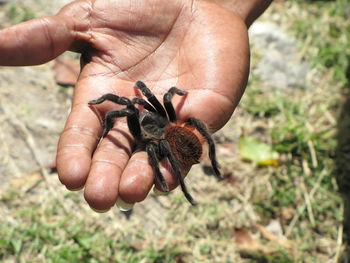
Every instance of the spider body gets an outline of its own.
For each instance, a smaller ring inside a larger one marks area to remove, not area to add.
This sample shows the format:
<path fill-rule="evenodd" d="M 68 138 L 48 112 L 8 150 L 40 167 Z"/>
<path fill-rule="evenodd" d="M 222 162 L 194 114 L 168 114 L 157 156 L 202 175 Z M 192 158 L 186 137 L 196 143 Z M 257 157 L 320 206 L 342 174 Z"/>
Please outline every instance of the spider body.
<path fill-rule="evenodd" d="M 151 112 L 147 112 L 145 113 L 141 113 L 140 116 L 139 120 L 141 129 L 141 135 L 143 139 L 144 140 L 149 139 L 153 139 L 157 140 L 164 139 L 166 126 L 169 124 L 168 120 L 162 117 L 155 113 Z"/>
<path fill-rule="evenodd" d="M 165 134 L 165 138 L 168 142 L 176 158 L 178 159 L 179 163 L 185 166 L 190 167 L 191 165 L 199 163 L 201 157 L 203 153 L 203 148 L 202 146 L 204 142 L 204 137 L 197 133 L 196 132 L 195 128 L 186 124 L 173 124 L 175 125 L 170 125 L 166 127 Z"/>
<path fill-rule="evenodd" d="M 114 124 L 114 119 L 120 117 L 126 117 L 128 126 L 131 133 L 135 139 L 138 148 L 144 150 L 148 153 L 150 161 L 155 173 L 155 179 L 164 192 L 168 192 L 169 188 L 159 168 L 159 161 L 164 158 L 168 159 L 186 198 L 192 205 L 197 204 L 187 190 L 181 171 L 182 167 L 188 167 L 199 162 L 203 152 L 203 143 L 207 141 L 209 149 L 209 155 L 215 175 L 219 178 L 221 177 L 215 151 L 215 144 L 204 123 L 195 118 L 190 118 L 183 123 L 177 122 L 175 111 L 171 101 L 175 94 L 182 96 L 188 93 L 175 87 L 170 88 L 163 98 L 164 107 L 142 81 L 137 81 L 134 87 L 139 88 L 147 100 L 137 97 L 130 99 L 109 93 L 89 102 L 90 105 L 94 105 L 99 104 L 107 100 L 121 105 L 125 105 L 127 108 L 108 112 L 105 117 L 102 137 L 105 137 Z M 135 105 L 137 104 L 142 105 L 146 111 L 141 112 Z"/>

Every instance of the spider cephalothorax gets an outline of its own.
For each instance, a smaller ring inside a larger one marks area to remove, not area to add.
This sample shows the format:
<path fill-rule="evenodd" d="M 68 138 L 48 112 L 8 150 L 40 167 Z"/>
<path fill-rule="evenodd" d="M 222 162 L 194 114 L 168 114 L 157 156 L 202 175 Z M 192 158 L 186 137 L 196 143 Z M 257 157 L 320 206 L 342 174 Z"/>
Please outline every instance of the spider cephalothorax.
<path fill-rule="evenodd" d="M 136 145 L 147 152 L 149 156 L 151 165 L 153 166 L 155 174 L 155 179 L 164 192 L 168 192 L 169 188 L 159 168 L 159 161 L 167 157 L 185 196 L 192 205 L 196 204 L 194 200 L 187 190 L 182 174 L 181 167 L 189 167 L 194 164 L 199 162 L 203 152 L 202 147 L 204 141 L 208 142 L 209 151 L 209 155 L 215 175 L 219 178 L 221 177 L 218 164 L 216 158 L 214 141 L 205 126 L 203 122 L 195 118 L 189 118 L 184 123 L 177 122 L 176 114 L 171 101 L 172 97 L 176 94 L 181 96 L 188 93 L 175 87 L 170 88 L 168 92 L 164 95 L 163 101 L 164 107 L 158 100 L 148 87 L 142 81 L 137 81 L 135 87 L 141 90 L 142 94 L 146 97 L 148 101 L 142 98 L 138 97 L 131 99 L 108 93 L 95 100 L 89 102 L 90 105 L 99 104 L 107 100 L 121 105 L 125 105 L 127 108 L 108 112 L 105 117 L 102 137 L 105 137 L 114 124 L 113 119 L 120 117 L 127 117 L 127 123 L 130 131 L 136 141 Z M 146 111 L 140 111 L 134 104 L 142 105 Z"/>

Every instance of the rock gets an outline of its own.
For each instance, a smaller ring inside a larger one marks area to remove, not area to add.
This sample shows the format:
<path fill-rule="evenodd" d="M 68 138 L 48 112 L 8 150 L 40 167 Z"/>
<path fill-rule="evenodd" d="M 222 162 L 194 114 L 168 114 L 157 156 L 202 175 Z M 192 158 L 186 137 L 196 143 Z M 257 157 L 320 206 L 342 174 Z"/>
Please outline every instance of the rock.
<path fill-rule="evenodd" d="M 281 88 L 307 88 L 307 75 L 309 70 L 309 66 L 307 62 L 303 60 L 297 46 L 296 40 L 285 32 L 276 24 L 268 22 L 257 22 L 250 28 L 249 33 L 252 44 L 262 55 L 261 59 L 257 66 L 257 72 L 261 81 L 270 86 Z"/>

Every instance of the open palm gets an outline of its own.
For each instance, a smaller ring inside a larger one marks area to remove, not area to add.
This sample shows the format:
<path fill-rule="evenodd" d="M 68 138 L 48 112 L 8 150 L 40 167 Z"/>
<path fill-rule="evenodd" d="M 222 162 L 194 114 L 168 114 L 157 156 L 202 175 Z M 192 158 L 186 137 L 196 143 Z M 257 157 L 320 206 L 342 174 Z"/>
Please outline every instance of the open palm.
<path fill-rule="evenodd" d="M 186 98 L 175 96 L 174 101 L 179 120 L 184 120 L 190 117 L 195 117 L 205 122 L 211 131 L 221 128 L 229 119 L 241 96 L 246 81 L 249 64 L 249 53 L 246 28 L 243 22 L 233 13 L 211 2 L 201 1 L 177 0 L 172 1 L 160 0 L 137 1 L 133 0 L 80 0 L 66 6 L 55 16 L 35 19 L 0 31 L 0 36 L 6 35 L 6 41 L 0 44 L 0 65 L 24 65 L 44 63 L 54 58 L 66 50 L 74 50 L 82 53 L 82 70 L 75 88 L 72 109 L 58 145 L 57 165 L 60 181 L 70 189 L 75 189 L 85 186 L 85 198 L 93 208 L 101 210 L 109 209 L 116 201 L 118 197 L 129 203 L 143 201 L 153 184 L 153 172 L 145 152 L 132 153 L 132 138 L 129 132 L 124 118 L 118 119 L 114 128 L 105 139 L 99 142 L 102 129 L 101 117 L 107 112 L 120 106 L 107 102 L 92 108 L 86 103 L 106 93 L 114 93 L 122 96 L 133 97 L 139 94 L 133 87 L 136 80 L 143 80 L 159 98 L 172 86 L 176 86 L 189 92 Z M 162 161 L 162 171 L 172 189 L 177 185 L 166 162 Z M 13 55 L 14 48 L 22 50 L 20 56 Z M 24 36 L 37 36 L 34 40 Z M 23 37 L 16 37 L 20 33 Z"/>

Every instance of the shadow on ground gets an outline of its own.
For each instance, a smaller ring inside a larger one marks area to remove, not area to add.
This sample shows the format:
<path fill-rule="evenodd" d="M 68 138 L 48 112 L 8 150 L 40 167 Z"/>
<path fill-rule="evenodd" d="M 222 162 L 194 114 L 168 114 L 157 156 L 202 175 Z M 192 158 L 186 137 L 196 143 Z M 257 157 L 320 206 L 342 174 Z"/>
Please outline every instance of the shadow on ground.
<path fill-rule="evenodd" d="M 345 251 L 339 263 L 348 262 L 350 261 L 350 65 L 347 71 L 347 76 L 348 82 L 347 86 L 345 90 L 345 101 L 342 106 L 338 121 L 337 143 L 336 156 L 335 160 L 336 164 L 336 169 L 335 174 L 339 189 L 343 199 L 344 211 L 343 219 L 344 235 L 344 241 Z"/>

